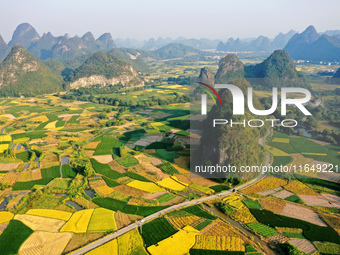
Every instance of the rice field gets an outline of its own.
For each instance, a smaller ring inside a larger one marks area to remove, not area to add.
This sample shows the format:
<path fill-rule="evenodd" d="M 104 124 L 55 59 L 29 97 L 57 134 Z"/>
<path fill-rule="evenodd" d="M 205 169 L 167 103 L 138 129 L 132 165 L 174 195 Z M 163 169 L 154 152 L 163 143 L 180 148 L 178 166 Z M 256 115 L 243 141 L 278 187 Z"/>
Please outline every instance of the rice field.
<path fill-rule="evenodd" d="M 87 210 L 83 210 L 75 212 L 68 221 L 61 229 L 60 232 L 66 232 L 81 233 L 85 233 L 87 230 L 91 217 L 93 213 L 94 209 L 85 209 Z"/>
<path fill-rule="evenodd" d="M 58 210 L 46 209 L 31 209 L 27 211 L 26 214 L 31 215 L 41 216 L 44 217 L 61 220 L 68 221 L 72 215 L 72 213 Z"/>
<path fill-rule="evenodd" d="M 13 218 L 22 222 L 33 230 L 36 231 L 58 232 L 65 223 L 65 221 L 61 220 L 32 215 L 26 214 L 18 214 Z"/>
<path fill-rule="evenodd" d="M 87 231 L 92 232 L 102 232 L 107 231 L 116 230 L 117 228 L 115 221 L 115 212 L 104 208 L 95 208 L 93 212 L 91 219 L 88 226 Z"/>
<path fill-rule="evenodd" d="M 240 238 L 235 237 L 219 236 L 211 236 L 197 235 L 195 244 L 192 249 L 216 250 L 223 251 L 245 251 L 245 245 L 244 241 Z"/>
<path fill-rule="evenodd" d="M 152 255 L 166 255 L 183 254 L 187 254 L 191 248 L 195 243 L 195 238 L 198 234 L 199 236 L 199 231 L 189 226 L 188 226 L 181 230 L 179 231 L 170 237 L 166 239 L 159 242 L 157 246 L 153 245 L 147 248 L 148 252 Z"/>
<path fill-rule="evenodd" d="M 135 180 L 131 182 L 126 185 L 143 191 L 145 191 L 151 193 L 161 192 L 162 191 L 166 191 L 162 188 L 161 188 L 155 184 L 151 182 L 145 182 L 137 180 Z"/>
<path fill-rule="evenodd" d="M 4 211 L 0 211 L 0 224 L 7 222 L 9 222 L 14 216 L 14 214 L 10 212 Z"/>
<path fill-rule="evenodd" d="M 169 177 L 170 178 L 165 178 L 160 181 L 157 182 L 157 184 L 163 187 L 168 189 L 177 191 L 181 191 L 186 188 L 185 186 L 176 181 Z"/>

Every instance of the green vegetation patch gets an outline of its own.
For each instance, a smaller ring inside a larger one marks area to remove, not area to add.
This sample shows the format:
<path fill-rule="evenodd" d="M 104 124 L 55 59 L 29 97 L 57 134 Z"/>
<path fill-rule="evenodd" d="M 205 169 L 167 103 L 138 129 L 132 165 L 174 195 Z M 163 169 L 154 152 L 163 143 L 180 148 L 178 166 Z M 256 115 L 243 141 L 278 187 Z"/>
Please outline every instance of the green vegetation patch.
<path fill-rule="evenodd" d="M 0 236 L 0 250 L 2 255 L 7 255 L 18 254 L 19 249 L 20 247 L 24 242 L 34 231 L 28 227 L 20 221 L 16 220 L 11 220 L 8 226 Z"/>
<path fill-rule="evenodd" d="M 117 159 L 117 162 L 121 165 L 127 167 L 131 167 L 137 165 L 139 163 L 138 160 L 133 157 L 129 157 L 127 158 Z"/>
<path fill-rule="evenodd" d="M 242 255 L 246 254 L 244 252 L 236 251 L 231 251 L 213 250 L 195 249 L 190 249 L 189 254 L 192 255 Z"/>
<path fill-rule="evenodd" d="M 105 176 L 102 176 L 102 178 L 110 188 L 111 186 L 112 188 L 121 185 L 112 179 Z"/>
<path fill-rule="evenodd" d="M 302 204 L 300 203 L 304 203 L 303 202 L 298 195 L 295 194 L 290 196 L 284 199 L 291 202 Z M 253 208 L 256 209 L 258 208 Z"/>
<path fill-rule="evenodd" d="M 204 221 L 195 227 L 195 229 L 199 230 L 200 231 L 202 230 L 213 222 L 212 220 L 208 220 L 208 219 Z"/>
<path fill-rule="evenodd" d="M 168 161 L 173 163 L 175 158 L 178 158 L 179 157 L 177 152 L 175 151 L 168 151 L 165 149 L 156 149 L 156 153 L 164 159 Z"/>
<path fill-rule="evenodd" d="M 331 243 L 327 242 L 322 243 L 320 242 L 315 242 L 315 244 L 319 251 L 323 254 L 340 254 L 340 245 L 338 244 Z"/>
<path fill-rule="evenodd" d="M 171 175 L 179 174 L 178 170 L 170 163 L 169 162 L 165 162 L 162 164 L 156 166 L 161 169 L 164 173 Z"/>
<path fill-rule="evenodd" d="M 284 236 L 285 235 L 290 238 L 305 239 L 305 238 L 302 233 L 294 233 L 284 232 Z"/>
<path fill-rule="evenodd" d="M 116 137 L 119 139 L 125 141 L 129 141 L 131 139 L 132 135 L 137 134 L 143 134 L 147 132 L 143 129 L 138 129 L 136 130 L 130 131 L 123 134 L 123 135 Z"/>
<path fill-rule="evenodd" d="M 160 203 L 165 203 L 170 201 L 175 198 L 176 198 L 176 195 L 175 195 L 171 193 L 166 193 L 156 198 L 156 200 Z"/>
<path fill-rule="evenodd" d="M 77 173 L 78 172 L 69 165 L 66 164 L 62 166 L 62 172 L 63 178 L 72 178 L 76 177 Z"/>
<path fill-rule="evenodd" d="M 93 167 L 96 172 L 112 179 L 117 179 L 123 177 L 124 177 L 124 175 L 114 170 L 112 170 L 110 166 L 106 164 L 103 164 L 92 158 L 90 159 Z"/>
<path fill-rule="evenodd" d="M 61 177 L 60 172 L 60 167 L 58 164 L 57 166 L 53 166 L 49 168 L 47 168 L 41 169 L 42 178 L 44 179 L 48 178 L 52 179 L 50 178 L 56 178 Z"/>
<path fill-rule="evenodd" d="M 145 177 L 133 172 L 128 172 L 130 171 L 126 172 L 123 174 L 133 179 L 146 182 L 152 182 L 149 179 L 145 178 Z"/>
<path fill-rule="evenodd" d="M 278 232 L 274 229 L 265 225 L 258 223 L 250 223 L 246 225 L 254 232 L 258 234 L 267 238 L 278 234 Z"/>
<path fill-rule="evenodd" d="M 23 152 L 17 153 L 16 155 L 17 159 L 19 159 L 23 161 L 24 162 L 29 162 L 30 160 L 30 155 L 29 151 L 25 151 Z"/>
<path fill-rule="evenodd" d="M 246 206 L 251 209 L 262 209 L 262 207 L 258 200 L 248 199 L 249 198 L 243 200 L 243 201 Z"/>
<path fill-rule="evenodd" d="M 177 230 L 164 218 L 158 218 L 154 220 L 143 225 L 142 228 L 141 234 L 147 247 L 156 244 L 161 241 L 169 237 L 177 232 Z"/>
<path fill-rule="evenodd" d="M 223 191 L 225 191 L 230 189 L 231 188 L 225 185 L 219 184 L 221 185 L 216 185 L 208 187 L 213 190 L 217 193 L 219 193 Z"/>
<path fill-rule="evenodd" d="M 307 222 L 297 219 L 275 214 L 271 211 L 265 210 L 250 209 L 251 212 L 259 222 L 267 226 L 274 227 L 279 227 L 298 228 L 303 229 L 303 234 L 305 238 L 313 242 L 316 241 L 325 241 L 340 244 L 340 237 L 334 229 L 330 227 L 324 227 L 320 226 Z"/>
<path fill-rule="evenodd" d="M 291 156 L 274 156 L 274 160 L 272 164 L 274 166 L 282 166 L 280 165 L 284 166 L 292 162 L 292 160 L 293 160 Z"/>
<path fill-rule="evenodd" d="M 202 218 L 213 220 L 215 220 L 217 217 L 203 210 L 200 206 L 196 205 L 188 207 L 187 207 L 181 210 L 188 213 L 190 213 L 189 214 L 198 216 Z"/>
<path fill-rule="evenodd" d="M 48 184 L 52 179 L 50 178 L 46 178 L 44 179 L 36 180 L 25 182 L 18 182 L 14 185 L 12 189 L 13 191 L 22 190 L 31 190 L 33 189 L 35 185 L 42 185 L 44 186 Z"/>
<path fill-rule="evenodd" d="M 103 136 L 102 140 L 101 141 L 98 145 L 95 150 L 94 156 L 101 155 L 108 155 L 113 153 L 113 149 L 115 145 L 118 141 L 116 138 L 109 136 Z M 95 141 L 96 139 L 92 140 Z"/>

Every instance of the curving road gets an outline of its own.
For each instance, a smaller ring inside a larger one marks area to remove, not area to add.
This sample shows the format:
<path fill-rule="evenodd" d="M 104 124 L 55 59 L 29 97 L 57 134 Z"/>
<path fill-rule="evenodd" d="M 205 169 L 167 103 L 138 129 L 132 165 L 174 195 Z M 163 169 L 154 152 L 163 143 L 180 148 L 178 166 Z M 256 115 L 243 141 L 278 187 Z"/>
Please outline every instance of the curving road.
<path fill-rule="evenodd" d="M 169 207 L 158 212 L 148 216 L 142 219 L 142 223 L 141 221 L 131 224 L 126 227 L 119 230 L 112 234 L 110 234 L 101 239 L 94 242 L 86 246 L 71 253 L 73 255 L 79 255 L 84 254 L 122 235 L 134 229 L 138 228 L 142 224 L 155 218 L 159 217 L 163 214 L 169 213 L 171 211 L 203 202 L 222 196 L 230 196 L 236 191 L 244 188 L 255 183 L 264 177 L 266 173 L 262 172 L 259 176 L 252 180 L 246 183 L 234 188 L 234 190 L 230 190 L 222 192 L 218 194 L 213 195 L 185 202 L 175 205 Z M 263 146 L 265 141 L 270 134 L 270 128 L 266 135 L 259 140 L 259 144 Z M 266 163 L 267 167 L 270 163 L 270 156 L 267 152 Z"/>

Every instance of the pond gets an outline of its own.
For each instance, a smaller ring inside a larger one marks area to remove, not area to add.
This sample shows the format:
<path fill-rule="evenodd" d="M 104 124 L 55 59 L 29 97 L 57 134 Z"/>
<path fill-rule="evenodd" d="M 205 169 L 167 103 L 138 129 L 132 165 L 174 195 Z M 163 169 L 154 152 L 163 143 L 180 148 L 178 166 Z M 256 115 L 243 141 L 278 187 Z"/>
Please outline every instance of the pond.
<path fill-rule="evenodd" d="M 68 157 L 61 157 L 61 165 L 64 165 L 69 163 L 69 159 L 71 158 Z"/>
<path fill-rule="evenodd" d="M 75 208 L 75 210 L 79 211 L 84 209 L 81 207 L 81 206 L 74 202 L 69 200 L 70 201 L 66 201 L 67 204 L 70 205 Z"/>
<path fill-rule="evenodd" d="M 301 128 L 297 128 L 296 131 L 297 132 L 301 130 L 302 131 L 304 131 L 304 136 L 310 138 L 312 138 L 312 134 L 307 131 L 305 130 L 307 129 Z"/>
<path fill-rule="evenodd" d="M 95 192 L 94 191 L 89 189 L 85 189 L 84 191 L 89 197 L 93 198 L 95 194 Z"/>
<path fill-rule="evenodd" d="M 28 169 L 30 167 L 30 163 L 29 163 L 25 165 L 23 169 Z"/>
<path fill-rule="evenodd" d="M 92 137 L 87 141 L 90 142 L 95 138 L 95 137 L 96 136 Z"/>
<path fill-rule="evenodd" d="M 9 195 L 0 205 L 0 210 L 2 209 L 6 209 L 5 208 L 11 199 L 17 196 L 18 195 Z"/>

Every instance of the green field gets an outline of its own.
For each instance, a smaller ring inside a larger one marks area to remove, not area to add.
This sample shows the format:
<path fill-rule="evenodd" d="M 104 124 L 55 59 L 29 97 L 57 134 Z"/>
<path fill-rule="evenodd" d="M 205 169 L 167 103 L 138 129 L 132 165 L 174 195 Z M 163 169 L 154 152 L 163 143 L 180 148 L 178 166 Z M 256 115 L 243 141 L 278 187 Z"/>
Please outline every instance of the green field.
<path fill-rule="evenodd" d="M 121 165 L 126 167 L 130 167 L 134 166 L 138 164 L 138 160 L 132 157 L 128 157 L 128 158 L 117 159 L 117 162 Z"/>
<path fill-rule="evenodd" d="M 262 207 L 258 200 L 246 199 L 243 200 L 243 201 L 246 206 L 251 209 L 262 209 Z"/>
<path fill-rule="evenodd" d="M 156 244 L 164 239 L 165 239 L 176 233 L 178 231 L 164 218 L 158 218 L 154 220 L 143 225 L 142 228 L 141 234 L 147 247 Z"/>
<path fill-rule="evenodd" d="M 179 211 L 183 211 L 189 214 L 190 215 L 194 215 L 198 216 L 202 218 L 213 220 L 215 220 L 217 217 L 207 212 L 200 208 L 200 206 L 196 205 L 188 207 L 182 209 Z"/>
<path fill-rule="evenodd" d="M 16 220 L 11 220 L 9 225 L 8 226 L 0 236 L 0 250 L 2 255 L 8 255 L 17 254 L 19 250 L 20 247 L 24 242 L 34 231 L 28 227 L 20 221 Z"/>
<path fill-rule="evenodd" d="M 199 230 L 200 231 L 202 230 L 213 222 L 212 220 L 208 220 L 208 219 L 204 221 L 195 227 L 195 229 Z"/>
<path fill-rule="evenodd" d="M 60 166 L 58 165 L 56 166 L 55 166 L 48 168 L 41 169 L 42 178 L 44 179 L 47 178 L 56 178 L 61 177 L 60 174 Z"/>
<path fill-rule="evenodd" d="M 161 169 L 164 173 L 171 175 L 179 174 L 178 170 L 171 164 L 168 162 L 162 162 L 164 163 L 157 166 L 157 167 Z"/>
<path fill-rule="evenodd" d="M 67 165 L 63 165 L 62 168 L 63 179 L 64 178 L 72 178 L 76 177 L 77 173 L 77 171 L 71 167 L 72 166 L 65 164 Z"/>
<path fill-rule="evenodd" d="M 96 148 L 95 151 L 94 156 L 101 155 L 106 155 L 113 154 L 113 149 L 115 145 L 118 141 L 117 139 L 111 136 L 104 136 L 103 135 L 102 140 Z"/>
<path fill-rule="evenodd" d="M 18 182 L 12 187 L 13 191 L 22 190 L 32 190 L 35 185 L 40 185 L 44 186 L 49 183 L 52 179 L 50 178 L 46 178 L 44 179 L 36 180 L 25 182 Z"/>
<path fill-rule="evenodd" d="M 190 249 L 189 253 L 191 254 L 189 255 L 242 255 L 246 254 L 244 252 L 234 251 L 230 251 L 212 250 L 194 249 Z"/>
<path fill-rule="evenodd" d="M 219 193 L 223 191 L 229 190 L 231 188 L 225 185 L 215 185 L 213 186 L 208 187 L 213 190 L 217 193 Z"/>
<path fill-rule="evenodd" d="M 294 233 L 284 232 L 284 236 L 285 235 L 290 238 L 304 239 L 306 238 L 302 235 L 304 234 L 298 233 Z"/>
<path fill-rule="evenodd" d="M 133 172 L 128 172 L 128 171 L 123 174 L 133 179 L 146 182 L 152 182 L 149 179 L 145 178 L 145 177 Z"/>
<path fill-rule="evenodd" d="M 96 172 L 112 179 L 117 179 L 123 177 L 124 177 L 124 175 L 116 171 L 112 170 L 110 166 L 109 165 L 100 163 L 96 160 L 92 158 L 91 157 L 91 162 L 93 167 Z"/>
<path fill-rule="evenodd" d="M 265 237 L 269 237 L 279 234 L 274 229 L 259 223 L 250 223 L 246 225 L 250 228 L 250 229 L 256 233 Z"/>
<path fill-rule="evenodd" d="M 109 187 L 115 187 L 121 185 L 112 179 L 105 176 L 102 176 L 102 178 L 106 183 Z"/>
<path fill-rule="evenodd" d="M 166 193 L 162 195 L 158 197 L 157 196 L 157 201 L 160 203 L 165 203 L 170 201 L 176 197 L 174 194 L 170 193 Z"/>

